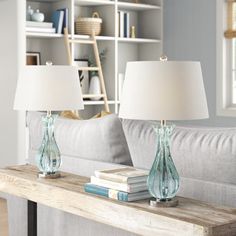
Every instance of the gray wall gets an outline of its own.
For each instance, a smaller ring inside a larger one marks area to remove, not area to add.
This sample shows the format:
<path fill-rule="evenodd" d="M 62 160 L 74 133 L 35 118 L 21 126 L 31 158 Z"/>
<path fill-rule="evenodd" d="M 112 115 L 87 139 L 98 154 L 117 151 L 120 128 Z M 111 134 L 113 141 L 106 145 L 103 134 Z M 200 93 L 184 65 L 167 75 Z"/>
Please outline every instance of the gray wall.
<path fill-rule="evenodd" d="M 214 126 L 236 126 L 236 118 L 218 117 L 216 115 L 216 0 L 164 0 L 164 52 L 170 60 L 196 60 L 201 62 L 202 66 L 204 81 L 208 102 L 210 116 L 209 120 L 189 122 L 187 123 Z"/>

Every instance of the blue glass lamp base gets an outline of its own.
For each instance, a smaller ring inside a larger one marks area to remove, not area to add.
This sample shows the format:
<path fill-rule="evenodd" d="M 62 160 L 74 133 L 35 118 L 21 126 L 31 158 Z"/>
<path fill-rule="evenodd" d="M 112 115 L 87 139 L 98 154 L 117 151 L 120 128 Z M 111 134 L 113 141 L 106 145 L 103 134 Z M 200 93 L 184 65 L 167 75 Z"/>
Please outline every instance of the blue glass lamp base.
<path fill-rule="evenodd" d="M 174 199 L 179 188 L 179 176 L 171 155 L 170 148 L 170 140 L 171 136 L 174 126 L 165 124 L 167 122 L 162 122 L 160 126 L 155 126 L 154 129 L 156 131 L 158 143 L 157 146 L 157 151 L 156 156 L 149 174 L 147 181 L 148 189 L 151 195 L 156 199 L 155 204 L 153 201 L 153 205 L 175 205 L 178 203 Z"/>
<path fill-rule="evenodd" d="M 52 112 L 48 112 L 46 116 L 42 117 L 43 127 L 43 139 L 40 147 L 36 156 L 36 162 L 40 172 L 38 176 L 38 177 L 43 178 L 56 178 L 60 177 L 60 172 L 59 174 L 58 170 L 61 165 L 61 155 L 54 136 L 54 127 L 55 119 L 58 117 L 50 113 Z"/>

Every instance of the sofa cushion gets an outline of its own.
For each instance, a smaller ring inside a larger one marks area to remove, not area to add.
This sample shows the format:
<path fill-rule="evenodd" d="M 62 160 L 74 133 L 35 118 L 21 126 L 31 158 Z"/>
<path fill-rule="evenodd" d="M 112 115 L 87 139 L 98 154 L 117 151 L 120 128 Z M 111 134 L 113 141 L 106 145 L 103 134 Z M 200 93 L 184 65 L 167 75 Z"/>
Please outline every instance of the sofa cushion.
<path fill-rule="evenodd" d="M 208 128 L 176 127 L 172 135 L 171 150 L 172 155 L 180 176 L 190 178 L 222 183 L 236 184 L 236 128 Z M 141 121 L 122 120 L 123 126 L 134 167 L 141 168 L 150 169 L 154 159 L 157 146 L 157 138 L 151 124 L 152 123 Z"/>
<path fill-rule="evenodd" d="M 123 131 L 121 122 L 116 115 L 109 115 L 102 118 L 87 120 L 80 120 L 82 121 L 68 119 L 60 117 L 56 120 L 55 127 L 55 137 L 62 155 L 67 156 L 77 157 L 85 159 L 121 164 L 125 164 L 129 165 L 132 163 L 127 144 Z M 42 123 L 41 121 L 42 113 L 34 112 L 29 112 L 27 116 L 27 122 L 29 129 L 29 149 L 36 150 L 39 148 L 42 140 Z"/>

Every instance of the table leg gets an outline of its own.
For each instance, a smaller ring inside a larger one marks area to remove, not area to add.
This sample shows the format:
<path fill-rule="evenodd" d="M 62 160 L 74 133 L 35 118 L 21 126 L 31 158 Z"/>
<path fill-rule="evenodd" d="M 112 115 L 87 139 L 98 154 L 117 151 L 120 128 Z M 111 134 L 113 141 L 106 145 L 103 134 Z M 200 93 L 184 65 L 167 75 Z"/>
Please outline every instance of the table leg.
<path fill-rule="evenodd" d="M 29 201 L 28 199 L 28 236 L 37 236 L 37 203 L 32 201 Z"/>

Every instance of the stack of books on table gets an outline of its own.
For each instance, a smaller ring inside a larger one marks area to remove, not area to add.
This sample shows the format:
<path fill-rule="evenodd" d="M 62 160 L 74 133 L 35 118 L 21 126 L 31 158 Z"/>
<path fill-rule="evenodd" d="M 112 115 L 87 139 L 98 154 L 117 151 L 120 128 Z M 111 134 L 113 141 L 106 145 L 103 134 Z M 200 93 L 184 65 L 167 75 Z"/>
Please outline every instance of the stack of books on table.
<path fill-rule="evenodd" d="M 119 30 L 119 37 L 129 38 L 130 36 L 130 13 L 122 11 L 119 11 L 118 14 Z"/>
<path fill-rule="evenodd" d="M 95 171 L 95 175 L 91 177 L 91 182 L 86 184 L 85 184 L 84 188 L 86 192 L 110 198 L 121 201 L 135 201 L 140 200 L 147 199 L 151 197 L 148 191 L 147 186 L 147 182 L 148 172 L 143 170 L 136 169 L 131 167 L 122 167 L 124 168 L 119 168 L 99 171 Z"/>

